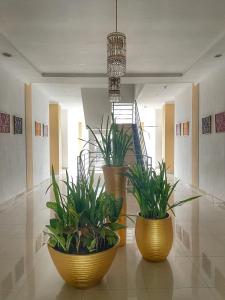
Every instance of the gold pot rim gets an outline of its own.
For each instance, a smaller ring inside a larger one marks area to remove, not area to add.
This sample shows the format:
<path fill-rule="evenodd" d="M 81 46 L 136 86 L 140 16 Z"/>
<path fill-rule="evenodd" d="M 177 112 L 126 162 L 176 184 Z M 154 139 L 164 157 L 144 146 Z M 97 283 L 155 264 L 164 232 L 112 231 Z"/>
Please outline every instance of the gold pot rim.
<path fill-rule="evenodd" d="M 119 247 L 120 239 L 119 235 L 116 232 L 117 238 L 117 240 L 116 244 L 109 248 L 105 250 L 93 253 L 83 254 L 74 254 L 66 253 L 59 251 L 55 249 L 51 246 L 48 243 L 47 245 L 48 249 L 50 249 L 60 254 L 65 256 L 76 257 L 84 257 L 98 255 L 102 253 L 105 253 L 113 249 L 114 248 L 115 248 Z"/>
<path fill-rule="evenodd" d="M 145 218 L 140 215 L 140 212 L 138 212 L 137 215 L 138 218 L 149 221 L 155 221 L 153 222 L 157 221 L 161 221 L 164 220 L 171 219 L 171 216 L 168 212 L 165 218 Z"/>

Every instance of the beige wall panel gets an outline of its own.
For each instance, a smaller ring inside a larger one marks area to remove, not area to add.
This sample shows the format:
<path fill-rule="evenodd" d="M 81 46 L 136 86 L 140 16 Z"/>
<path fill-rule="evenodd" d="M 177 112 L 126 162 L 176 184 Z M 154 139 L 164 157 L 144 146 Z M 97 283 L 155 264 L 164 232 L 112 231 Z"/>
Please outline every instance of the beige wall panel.
<path fill-rule="evenodd" d="M 163 120 L 162 141 L 162 148 L 163 146 L 162 153 L 163 159 L 165 160 L 168 170 L 169 173 L 174 173 L 174 111 L 175 105 L 173 104 L 165 104 L 163 108 Z"/>
<path fill-rule="evenodd" d="M 61 161 L 62 163 L 61 156 L 61 109 L 59 105 L 57 104 L 50 104 L 49 107 L 49 121 L 50 141 L 50 168 L 54 167 L 55 174 L 59 174 L 61 169 Z"/>

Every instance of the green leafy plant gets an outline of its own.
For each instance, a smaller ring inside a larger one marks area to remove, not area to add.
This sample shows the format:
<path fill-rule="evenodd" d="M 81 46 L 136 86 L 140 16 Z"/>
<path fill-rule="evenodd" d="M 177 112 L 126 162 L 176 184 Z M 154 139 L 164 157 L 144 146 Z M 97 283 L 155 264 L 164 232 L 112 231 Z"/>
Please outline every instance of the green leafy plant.
<path fill-rule="evenodd" d="M 52 170 L 52 182 L 47 191 L 52 187 L 54 194 L 54 201 L 47 202 L 47 207 L 54 211 L 55 217 L 50 220 L 50 224 L 46 226 L 48 230 L 49 240 L 48 242 L 50 246 L 57 250 L 65 253 L 78 254 L 85 254 L 99 252 L 107 249 L 113 246 L 117 243 L 118 239 L 116 232 L 119 229 L 124 228 L 124 226 L 117 223 L 122 205 L 122 199 L 114 199 L 114 197 L 104 192 L 104 186 L 100 188 L 100 178 L 99 178 L 95 187 L 94 182 L 94 172 L 93 170 L 89 178 L 81 178 L 76 184 L 70 181 L 69 178 L 68 173 L 66 173 L 66 180 L 62 182 L 66 190 L 66 196 L 62 193 L 56 179 L 53 168 Z"/>
<path fill-rule="evenodd" d="M 170 210 L 174 213 L 173 209 L 178 206 L 197 198 L 201 196 L 196 196 L 180 201 L 176 202 L 173 204 L 169 204 L 169 200 L 177 185 L 179 181 L 177 181 L 173 184 L 169 184 L 167 177 L 167 171 L 165 162 L 158 163 L 158 171 L 152 168 L 148 169 L 139 164 L 135 165 L 133 168 L 129 168 L 128 172 L 126 174 L 133 186 L 133 194 L 137 201 L 140 208 L 140 216 L 145 218 L 158 219 L 165 218 L 169 210 Z"/>
<path fill-rule="evenodd" d="M 103 128 L 103 119 L 102 117 L 101 127 L 97 130 L 98 136 L 96 133 L 90 126 L 87 126 L 93 136 L 93 140 L 90 140 L 86 142 L 97 147 L 100 151 L 104 160 L 106 166 L 124 166 L 125 157 L 128 151 L 132 149 L 133 142 L 132 135 L 128 134 L 129 129 L 125 130 L 124 127 L 119 128 L 118 124 L 116 124 L 112 114 L 112 118 L 111 125 L 109 117 L 107 119 L 105 128 Z"/>

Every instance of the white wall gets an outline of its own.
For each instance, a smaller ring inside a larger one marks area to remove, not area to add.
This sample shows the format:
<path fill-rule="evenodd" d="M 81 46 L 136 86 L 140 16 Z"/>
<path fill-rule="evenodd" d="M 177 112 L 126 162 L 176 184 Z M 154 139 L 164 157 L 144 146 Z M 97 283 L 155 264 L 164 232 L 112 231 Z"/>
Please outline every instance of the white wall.
<path fill-rule="evenodd" d="M 121 102 L 134 102 L 135 96 L 135 85 L 131 84 L 121 84 Z"/>
<path fill-rule="evenodd" d="M 145 143 L 147 151 L 148 156 L 152 157 L 152 164 L 154 168 L 156 162 L 155 157 L 155 151 L 156 131 L 155 108 L 149 108 L 139 107 L 139 111 L 141 122 L 145 123 L 144 124 L 144 135 Z"/>
<path fill-rule="evenodd" d="M 66 109 L 62 109 L 61 112 L 61 126 L 62 144 L 62 168 L 67 169 L 68 167 L 68 110 Z"/>
<path fill-rule="evenodd" d="M 225 68 L 215 73 L 213 73 L 207 78 L 200 82 L 200 121 L 199 152 L 199 182 L 200 188 L 204 190 L 213 195 L 225 200 L 225 133 L 215 133 L 215 114 L 221 112 L 225 111 Z M 212 114 L 212 134 L 206 135 L 202 135 L 201 130 L 201 121 L 202 117 L 207 116 Z"/>
<path fill-rule="evenodd" d="M 49 178 L 50 174 L 50 168 L 49 137 L 35 136 L 35 121 L 39 122 L 43 124 L 49 125 L 49 100 L 47 96 L 42 92 L 34 84 L 32 87 L 32 100 L 33 109 L 32 107 L 33 129 L 33 174 L 34 186 Z"/>
<path fill-rule="evenodd" d="M 78 108 L 73 108 L 69 109 L 68 114 L 68 169 L 69 175 L 75 178 L 77 174 L 77 157 L 80 153 L 83 147 L 83 142 L 79 141 L 79 122 L 83 123 L 82 124 L 82 139 L 87 140 L 88 138 L 87 131 L 85 128 L 84 116 L 83 111 L 80 107 L 76 107 Z"/>
<path fill-rule="evenodd" d="M 193 85 L 188 86 L 176 97 L 175 102 L 175 130 L 176 131 L 176 124 L 181 123 L 188 121 L 190 126 L 189 131 L 189 136 L 176 136 L 175 132 L 174 164 L 175 168 L 174 173 L 175 176 L 184 182 L 190 184 L 192 183 L 192 128 L 191 130 L 192 124 L 192 86 Z"/>
<path fill-rule="evenodd" d="M 82 88 L 81 91 L 83 105 L 83 109 L 85 118 L 85 123 L 93 128 L 99 128 L 101 124 L 102 117 L 104 116 L 106 121 L 107 116 L 111 115 L 111 108 L 112 106 L 109 100 L 108 93 L 108 89 L 104 88 Z M 128 84 L 126 85 L 121 85 L 121 98 L 122 98 L 121 102 L 133 102 L 135 97 L 134 84 Z"/>
<path fill-rule="evenodd" d="M 224 82 L 225 76 L 225 69 L 220 69 L 202 80 L 199 87 L 200 93 L 199 106 L 199 188 L 221 199 L 225 199 L 225 133 L 215 133 L 215 114 L 221 112 L 225 111 L 225 86 Z M 175 176 L 181 179 L 186 183 L 191 184 L 192 174 L 191 165 L 192 167 L 191 128 L 191 122 L 190 123 L 190 137 L 179 136 L 175 136 Z M 191 121 L 192 99 L 192 91 L 190 86 L 183 91 L 176 99 L 175 116 L 175 123 L 186 121 Z M 209 115 L 212 115 L 212 134 L 204 135 L 202 133 L 202 118 Z"/>
<path fill-rule="evenodd" d="M 25 144 L 25 113 L 24 90 L 24 83 L 20 81 L 6 71 L 0 68 L 0 111 L 8 113 L 11 115 L 11 134 L 0 134 L 0 203 L 2 203 L 16 195 L 22 192 L 26 189 L 26 164 L 25 155 L 26 151 Z M 12 116 L 16 115 L 23 118 L 23 135 L 13 135 L 13 127 Z"/>
<path fill-rule="evenodd" d="M 93 128 L 97 128 L 100 127 L 102 118 L 105 115 L 107 119 L 107 116 L 111 114 L 111 104 L 108 98 L 108 93 L 107 89 L 97 88 L 83 88 L 81 90 L 83 105 L 84 114 L 85 118 L 85 123 Z"/>

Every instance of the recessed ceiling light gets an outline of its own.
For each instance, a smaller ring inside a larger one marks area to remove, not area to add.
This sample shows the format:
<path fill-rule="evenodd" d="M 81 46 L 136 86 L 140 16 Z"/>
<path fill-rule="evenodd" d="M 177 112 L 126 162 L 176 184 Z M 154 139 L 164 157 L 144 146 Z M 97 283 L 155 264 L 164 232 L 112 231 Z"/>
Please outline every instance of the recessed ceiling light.
<path fill-rule="evenodd" d="M 3 52 L 2 55 L 8 58 L 12 57 L 12 54 L 7 52 Z"/>
<path fill-rule="evenodd" d="M 217 54 L 213 57 L 215 58 L 219 58 L 223 56 L 223 54 Z"/>

